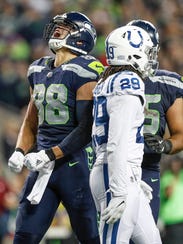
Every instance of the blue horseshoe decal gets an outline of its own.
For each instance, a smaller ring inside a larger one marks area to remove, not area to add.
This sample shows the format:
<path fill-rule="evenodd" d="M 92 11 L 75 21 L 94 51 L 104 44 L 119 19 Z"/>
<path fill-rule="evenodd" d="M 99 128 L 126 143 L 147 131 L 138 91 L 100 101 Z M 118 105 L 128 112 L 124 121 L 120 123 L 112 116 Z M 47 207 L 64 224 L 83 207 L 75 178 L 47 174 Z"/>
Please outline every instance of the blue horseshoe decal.
<path fill-rule="evenodd" d="M 137 31 L 141 40 L 140 41 L 138 44 L 133 43 L 131 40 L 131 31 L 127 31 L 128 33 L 128 40 L 131 46 L 135 48 L 139 48 L 142 44 L 143 43 L 143 39 L 142 35 L 140 31 Z"/>

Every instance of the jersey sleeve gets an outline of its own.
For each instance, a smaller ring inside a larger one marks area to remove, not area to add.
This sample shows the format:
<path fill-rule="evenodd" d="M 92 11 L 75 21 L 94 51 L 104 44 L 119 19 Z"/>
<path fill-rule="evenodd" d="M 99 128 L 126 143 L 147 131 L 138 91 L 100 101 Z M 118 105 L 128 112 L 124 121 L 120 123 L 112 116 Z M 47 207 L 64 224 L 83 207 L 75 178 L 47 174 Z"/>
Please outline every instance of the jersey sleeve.
<path fill-rule="evenodd" d="M 145 90 L 144 83 L 142 80 L 136 73 L 127 71 L 122 71 L 124 72 L 119 72 L 111 76 L 109 76 L 105 82 L 100 82 L 102 83 L 98 84 L 94 90 L 94 95 L 97 96 L 107 96 L 105 97 L 116 95 L 132 95 L 140 97 L 142 104 L 144 104 L 145 100 L 145 96 L 144 94 Z"/>
<path fill-rule="evenodd" d="M 79 57 L 70 64 L 65 65 L 63 68 L 63 70 L 65 70 L 72 71 L 73 79 L 72 85 L 72 89 L 76 91 L 83 85 L 88 82 L 97 81 L 98 81 L 100 74 L 103 72 L 104 68 L 104 67 L 100 61 L 91 56 L 83 56 Z"/>
<path fill-rule="evenodd" d="M 169 94 L 172 94 L 172 90 L 176 91 L 174 93 L 174 100 L 178 98 L 183 97 L 183 84 L 182 77 L 176 73 L 170 73 L 168 77 L 165 76 L 166 81 L 169 81 L 171 79 L 173 83 L 173 86 L 169 85 L 171 86 L 167 86 L 167 87 Z M 172 103 L 174 102 L 173 100 Z"/>
<path fill-rule="evenodd" d="M 114 96 L 108 97 L 107 103 L 107 107 L 108 113 L 110 117 L 109 121 L 109 130 L 107 146 L 107 156 L 109 177 L 109 181 L 110 189 L 114 196 L 127 195 L 127 170 L 128 164 L 127 160 L 129 151 L 129 147 L 128 143 L 130 132 L 132 128 L 132 123 L 135 119 L 136 114 L 138 107 L 142 107 L 139 97 L 131 95 L 126 95 L 122 96 Z"/>
<path fill-rule="evenodd" d="M 158 79 L 159 82 L 163 84 L 162 89 L 162 90 L 165 89 L 167 90 L 163 92 L 166 92 L 169 98 L 172 105 L 176 98 L 178 98 L 183 97 L 183 77 L 180 75 L 178 73 L 165 70 L 159 70 L 154 78 L 154 79 Z"/>
<path fill-rule="evenodd" d="M 27 77 L 28 81 L 32 89 L 34 88 L 34 75 L 36 72 L 40 72 L 39 73 L 44 69 L 45 69 L 46 64 L 50 61 L 49 60 L 53 59 L 53 58 L 49 56 L 46 56 L 41 58 L 37 60 L 36 60 L 30 64 L 29 68 L 28 66 Z"/>
<path fill-rule="evenodd" d="M 33 64 L 29 66 L 27 73 L 27 77 L 29 84 L 33 90 L 34 85 L 33 80 L 33 73 L 34 71 Z"/>

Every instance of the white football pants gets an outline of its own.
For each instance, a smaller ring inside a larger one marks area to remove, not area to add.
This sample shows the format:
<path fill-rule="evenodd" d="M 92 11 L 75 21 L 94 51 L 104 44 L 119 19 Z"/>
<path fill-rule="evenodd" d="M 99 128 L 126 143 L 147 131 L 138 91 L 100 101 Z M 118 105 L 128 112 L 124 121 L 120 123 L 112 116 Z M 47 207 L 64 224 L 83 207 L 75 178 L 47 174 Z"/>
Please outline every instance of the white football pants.
<path fill-rule="evenodd" d="M 106 224 L 101 218 L 99 228 L 101 244 L 129 244 L 130 238 L 136 244 L 162 244 L 159 231 L 154 221 L 149 203 L 139 185 L 133 176 L 130 166 L 129 167 L 129 173 L 128 192 L 126 204 L 126 207 L 122 215 L 121 219 L 113 224 Z M 101 215 L 106 206 L 110 199 L 110 192 L 106 193 L 109 187 L 108 184 L 108 179 L 107 164 L 94 166 L 91 172 L 90 177 L 90 185 L 94 200 L 96 205 L 97 210 Z"/>

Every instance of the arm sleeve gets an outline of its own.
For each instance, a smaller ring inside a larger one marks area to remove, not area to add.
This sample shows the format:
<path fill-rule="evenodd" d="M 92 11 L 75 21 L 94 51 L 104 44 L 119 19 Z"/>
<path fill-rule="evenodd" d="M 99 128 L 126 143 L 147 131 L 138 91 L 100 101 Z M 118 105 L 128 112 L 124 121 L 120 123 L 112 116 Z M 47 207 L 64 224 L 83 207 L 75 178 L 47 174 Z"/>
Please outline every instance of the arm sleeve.
<path fill-rule="evenodd" d="M 78 126 L 58 145 L 63 152 L 65 156 L 69 154 L 73 153 L 85 146 L 91 141 L 91 134 L 93 119 L 92 114 L 93 104 L 93 100 L 79 100 L 77 101 L 76 102 L 76 117 L 77 115 Z"/>
<path fill-rule="evenodd" d="M 107 158 L 108 164 L 109 182 L 110 190 L 114 196 L 123 196 L 127 194 L 128 160 L 128 153 L 131 153 L 128 143 L 132 126 L 134 120 L 139 106 L 142 106 L 140 100 L 138 96 L 130 95 L 125 95 L 121 96 L 114 96 L 109 98 L 107 107 L 110 118 L 109 119 L 109 132 L 107 146 Z"/>

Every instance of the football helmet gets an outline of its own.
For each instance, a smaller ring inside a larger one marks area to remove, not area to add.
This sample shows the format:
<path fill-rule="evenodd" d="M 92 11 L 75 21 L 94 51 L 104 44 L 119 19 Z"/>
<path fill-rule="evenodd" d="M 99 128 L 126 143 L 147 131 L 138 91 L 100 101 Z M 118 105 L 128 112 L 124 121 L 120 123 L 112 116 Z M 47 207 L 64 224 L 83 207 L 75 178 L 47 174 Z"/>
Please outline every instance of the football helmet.
<path fill-rule="evenodd" d="M 157 69 L 159 64 L 157 60 L 158 58 L 158 53 L 160 49 L 159 45 L 160 41 L 159 38 L 159 34 L 156 28 L 151 22 L 145 20 L 139 19 L 134 20 L 130 21 L 127 25 L 137 26 L 145 30 L 149 35 L 154 45 L 153 53 L 154 57 L 153 59 L 157 61 L 154 61 L 153 66 L 154 64 L 154 68 L 155 70 Z"/>
<path fill-rule="evenodd" d="M 127 26 L 120 27 L 111 32 L 106 39 L 105 43 L 107 63 L 110 65 L 120 66 L 123 65 L 131 65 L 132 67 L 140 72 L 143 78 L 147 77 L 147 76 L 151 75 L 152 69 L 153 69 L 152 65 L 152 61 L 153 43 L 148 33 L 139 27 L 135 26 L 125 25 Z"/>
<path fill-rule="evenodd" d="M 43 38 L 48 42 L 49 46 L 49 47 L 54 53 L 59 49 L 63 47 L 66 47 L 78 55 L 84 54 L 88 54 L 93 48 L 96 42 L 97 34 L 96 36 L 96 31 L 90 19 L 83 14 L 79 12 L 75 12 L 74 11 L 66 13 L 59 15 L 57 15 L 45 26 L 44 31 Z M 57 34 L 53 33 L 56 32 L 58 28 L 63 28 L 63 30 L 67 31 L 67 34 L 63 37 Z"/>
<path fill-rule="evenodd" d="M 153 24 L 148 21 L 139 19 L 135 20 L 133 20 L 128 23 L 128 25 L 138 26 L 139 27 L 143 29 L 149 34 L 152 41 L 155 47 L 159 47 L 159 36 L 158 32 L 156 28 Z"/>

